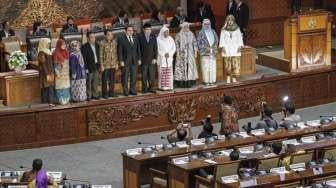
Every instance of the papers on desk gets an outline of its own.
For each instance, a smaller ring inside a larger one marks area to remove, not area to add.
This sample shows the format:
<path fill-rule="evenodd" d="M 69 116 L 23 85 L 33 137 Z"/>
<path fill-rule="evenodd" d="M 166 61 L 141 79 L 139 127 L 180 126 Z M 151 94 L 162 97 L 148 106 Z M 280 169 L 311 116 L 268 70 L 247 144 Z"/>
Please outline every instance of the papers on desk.
<path fill-rule="evenodd" d="M 319 175 L 323 174 L 323 168 L 321 167 L 317 167 L 313 168 L 313 174 L 315 175 Z"/>
<path fill-rule="evenodd" d="M 48 177 L 52 179 L 53 181 L 57 182 L 61 182 L 63 178 L 63 176 L 62 172 L 60 172 L 48 171 L 47 173 Z"/>
<path fill-rule="evenodd" d="M 301 140 L 302 143 L 307 143 L 305 144 L 314 143 L 316 142 L 316 137 L 314 136 L 309 136 L 307 137 L 302 137 Z"/>
<path fill-rule="evenodd" d="M 306 167 L 305 163 L 296 163 L 298 164 L 294 164 L 290 165 L 290 169 L 294 171 L 302 171 L 306 170 Z"/>
<path fill-rule="evenodd" d="M 223 150 L 218 152 L 219 157 L 220 156 L 224 156 L 222 155 L 226 156 L 230 156 L 230 155 L 233 150 L 234 149 L 230 149 L 226 150 Z"/>
<path fill-rule="evenodd" d="M 252 135 L 256 136 L 260 136 L 265 135 L 265 129 L 254 129 L 256 130 L 252 130 L 251 133 Z"/>
<path fill-rule="evenodd" d="M 8 187 L 6 188 L 26 188 L 29 186 L 25 185 L 8 185 Z"/>
<path fill-rule="evenodd" d="M 126 154 L 129 156 L 133 156 L 140 155 L 142 152 L 142 148 L 133 148 L 135 149 L 130 149 L 126 150 Z"/>
<path fill-rule="evenodd" d="M 213 164 L 217 164 L 217 162 L 210 159 L 207 159 L 203 161 L 207 162 L 205 163 Z"/>
<path fill-rule="evenodd" d="M 302 129 L 308 128 L 308 126 L 306 126 L 304 122 L 299 122 L 298 124 L 297 122 L 297 127 L 301 128 Z"/>
<path fill-rule="evenodd" d="M 187 141 L 182 141 L 180 142 L 176 142 L 176 146 L 179 148 L 185 148 L 190 146 L 185 142 Z"/>
<path fill-rule="evenodd" d="M 225 135 L 219 135 L 217 136 L 218 140 L 225 140 Z"/>
<path fill-rule="evenodd" d="M 285 145 L 291 144 L 295 145 L 299 145 L 299 144 L 296 139 L 290 139 L 288 140 L 282 141 L 282 144 Z"/>
<path fill-rule="evenodd" d="M 204 145 L 205 143 L 205 138 L 200 138 L 202 139 L 195 139 L 191 140 L 191 145 L 196 146 Z"/>
<path fill-rule="evenodd" d="M 249 146 L 245 147 L 239 148 L 239 152 L 243 154 L 250 154 L 254 152 L 254 146 Z"/>
<path fill-rule="evenodd" d="M 311 127 L 316 127 L 321 126 L 320 120 L 313 120 L 311 121 L 307 121 L 307 125 Z"/>
<path fill-rule="evenodd" d="M 243 132 L 236 133 L 237 135 L 242 137 L 245 138 L 251 137 L 252 136 L 248 135 L 246 131 L 241 131 Z"/>
<path fill-rule="evenodd" d="M 232 176 L 227 176 L 221 177 L 222 182 L 226 184 L 229 184 L 238 182 L 239 178 L 239 176 L 237 175 L 230 175 Z"/>
<path fill-rule="evenodd" d="M 185 156 L 187 157 L 183 157 L 177 158 L 172 159 L 173 164 L 177 165 L 181 165 L 186 164 L 189 162 L 189 157 Z"/>
<path fill-rule="evenodd" d="M 253 187 L 257 185 L 257 181 L 256 177 L 254 177 L 249 179 L 243 180 L 241 180 L 240 183 L 240 188 L 251 187 Z"/>

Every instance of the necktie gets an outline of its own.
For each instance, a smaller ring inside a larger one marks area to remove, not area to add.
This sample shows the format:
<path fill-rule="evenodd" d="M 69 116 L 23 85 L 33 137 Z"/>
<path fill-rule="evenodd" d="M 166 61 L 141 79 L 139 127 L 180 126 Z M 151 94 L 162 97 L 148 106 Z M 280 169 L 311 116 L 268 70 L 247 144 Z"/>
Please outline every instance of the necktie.
<path fill-rule="evenodd" d="M 129 38 L 129 42 L 133 45 L 133 40 L 131 36 L 127 37 Z"/>

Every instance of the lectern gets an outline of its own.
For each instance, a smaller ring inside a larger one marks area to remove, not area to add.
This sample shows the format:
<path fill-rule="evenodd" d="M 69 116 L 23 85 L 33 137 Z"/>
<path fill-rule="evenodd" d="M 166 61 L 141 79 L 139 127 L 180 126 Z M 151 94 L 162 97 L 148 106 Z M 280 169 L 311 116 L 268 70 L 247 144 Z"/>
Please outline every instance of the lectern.
<path fill-rule="evenodd" d="M 332 27 L 331 25 L 332 17 L 330 13 L 326 11 L 320 10 L 313 10 L 294 15 L 285 21 L 284 29 L 284 51 L 285 59 L 289 60 L 290 64 L 290 72 L 292 72 L 310 69 L 314 69 L 320 67 L 327 66 L 331 65 L 331 31 Z"/>

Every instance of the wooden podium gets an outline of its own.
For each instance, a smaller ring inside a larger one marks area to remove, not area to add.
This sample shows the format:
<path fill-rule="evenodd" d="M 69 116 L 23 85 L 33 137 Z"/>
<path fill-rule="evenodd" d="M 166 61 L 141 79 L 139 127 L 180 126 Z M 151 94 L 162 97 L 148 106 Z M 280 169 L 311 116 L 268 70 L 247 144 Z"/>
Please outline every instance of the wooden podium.
<path fill-rule="evenodd" d="M 320 67 L 327 66 L 331 65 L 331 31 L 332 27 L 331 25 L 332 17 L 330 13 L 326 11 L 320 10 L 314 10 L 294 15 L 285 21 L 284 30 L 284 53 L 285 59 L 289 60 L 290 63 L 289 68 L 290 72 L 314 69 Z"/>

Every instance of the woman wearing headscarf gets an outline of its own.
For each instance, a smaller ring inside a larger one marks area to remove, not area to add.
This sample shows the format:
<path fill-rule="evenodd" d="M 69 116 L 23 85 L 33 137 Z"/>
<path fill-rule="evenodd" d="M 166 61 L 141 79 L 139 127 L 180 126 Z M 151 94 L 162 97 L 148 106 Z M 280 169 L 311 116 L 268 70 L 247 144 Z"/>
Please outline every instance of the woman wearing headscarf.
<path fill-rule="evenodd" d="M 175 39 L 176 47 L 177 51 L 176 52 L 176 58 L 174 79 L 175 85 L 176 87 L 189 88 L 196 84 L 196 80 L 198 79 L 198 75 L 196 62 L 195 60 L 197 56 L 197 48 L 196 39 L 193 33 L 190 31 L 189 27 L 190 23 L 184 22 L 181 26 L 181 30 L 177 35 Z"/>
<path fill-rule="evenodd" d="M 63 105 L 69 103 L 70 99 L 70 89 L 69 68 L 69 52 L 67 51 L 65 42 L 61 39 L 59 39 L 56 45 L 56 49 L 54 50 L 53 57 L 55 72 L 56 77 L 55 78 L 56 99 L 59 104 Z"/>
<path fill-rule="evenodd" d="M 176 51 L 176 48 L 174 40 L 170 35 L 169 37 L 169 30 L 167 26 L 163 26 L 160 31 L 158 38 L 157 36 L 158 54 L 158 71 L 159 89 L 164 90 L 173 90 L 173 57 Z"/>
<path fill-rule="evenodd" d="M 70 65 L 71 87 L 71 97 L 72 101 L 77 102 L 85 101 L 87 100 L 86 89 L 86 71 L 84 62 L 82 54 L 80 48 L 80 43 L 77 41 L 72 41 L 70 45 L 71 49 L 71 51 L 69 61 Z"/>
<path fill-rule="evenodd" d="M 50 49 L 50 39 L 46 38 L 42 38 L 39 43 L 38 48 L 38 60 L 40 79 L 40 85 L 41 91 L 42 103 L 47 103 L 51 106 L 55 105 L 54 104 L 54 91 L 55 77 L 53 65 L 52 60 L 52 55 Z"/>
<path fill-rule="evenodd" d="M 236 24 L 235 19 L 233 15 L 228 15 L 226 19 L 226 21 L 222 29 L 220 39 L 219 47 L 222 48 L 222 56 L 224 59 L 224 70 L 226 77 L 226 81 L 228 84 L 237 82 L 237 78 L 240 74 L 240 66 L 241 48 L 244 46 L 243 41 L 243 37 L 238 25 Z"/>
<path fill-rule="evenodd" d="M 200 54 L 201 60 L 202 75 L 204 84 L 208 86 L 216 83 L 216 57 L 218 45 L 218 37 L 215 31 L 211 27 L 211 23 L 209 19 L 204 19 L 202 24 L 202 28 L 200 32 L 198 33 L 197 40 L 198 49 Z"/>

